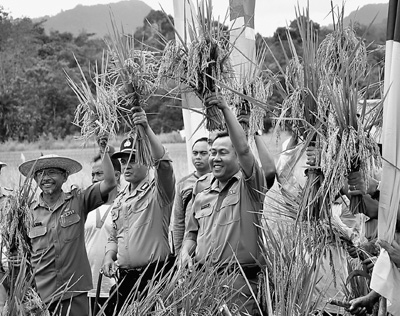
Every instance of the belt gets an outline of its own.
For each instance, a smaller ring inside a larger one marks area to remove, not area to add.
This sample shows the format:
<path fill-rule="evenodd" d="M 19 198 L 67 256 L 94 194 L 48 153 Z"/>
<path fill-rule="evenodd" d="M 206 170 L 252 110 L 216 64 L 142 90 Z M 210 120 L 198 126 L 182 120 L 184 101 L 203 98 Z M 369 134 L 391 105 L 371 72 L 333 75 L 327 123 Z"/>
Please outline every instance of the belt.
<path fill-rule="evenodd" d="M 121 278 L 129 274 L 132 275 L 136 274 L 140 274 L 144 272 L 150 272 L 150 271 L 154 272 L 154 268 L 155 269 L 161 270 L 164 266 L 168 266 L 174 263 L 175 259 L 175 257 L 174 256 L 170 256 L 164 261 L 155 261 L 149 264 L 143 266 L 131 268 L 119 268 L 120 279 Z"/>
<path fill-rule="evenodd" d="M 245 265 L 239 267 L 239 265 L 237 264 L 229 264 L 231 265 L 223 266 L 217 269 L 217 274 L 228 274 L 237 273 L 241 272 L 241 268 L 242 269 L 246 278 L 250 280 L 252 279 L 256 279 L 258 275 L 262 270 L 260 266 L 258 265 L 249 265 L 245 266 Z M 202 264 L 198 264 L 198 270 L 202 269 L 204 265 Z"/>

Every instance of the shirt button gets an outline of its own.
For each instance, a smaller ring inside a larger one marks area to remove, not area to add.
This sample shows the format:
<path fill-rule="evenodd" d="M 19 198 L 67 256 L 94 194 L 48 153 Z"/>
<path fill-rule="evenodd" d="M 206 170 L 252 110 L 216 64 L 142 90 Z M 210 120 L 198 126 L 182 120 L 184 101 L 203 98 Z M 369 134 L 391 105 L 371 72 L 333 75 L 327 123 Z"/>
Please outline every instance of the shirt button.
<path fill-rule="evenodd" d="M 213 224 L 214 229 L 217 225 L 215 224 Z"/>

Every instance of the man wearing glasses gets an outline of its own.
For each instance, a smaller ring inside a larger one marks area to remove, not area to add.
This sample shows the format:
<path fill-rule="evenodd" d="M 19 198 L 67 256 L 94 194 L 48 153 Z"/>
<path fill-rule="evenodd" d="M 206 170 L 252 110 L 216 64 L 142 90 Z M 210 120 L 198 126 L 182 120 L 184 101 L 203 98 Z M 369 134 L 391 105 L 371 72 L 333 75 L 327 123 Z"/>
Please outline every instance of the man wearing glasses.
<path fill-rule="evenodd" d="M 116 185 L 113 166 L 108 153 L 108 147 L 102 147 L 102 161 L 104 173 L 104 180 L 93 185 L 84 190 L 74 188 L 69 192 L 64 192 L 62 186 L 67 180 L 69 175 L 79 172 L 82 168 L 80 163 L 72 159 L 55 155 L 46 155 L 34 160 L 27 161 L 19 166 L 19 171 L 26 177 L 33 176 L 41 191 L 38 200 L 33 202 L 31 206 L 32 221 L 29 233 L 32 243 L 32 265 L 34 269 L 36 285 L 43 302 L 47 304 L 51 315 L 84 316 L 88 315 L 88 302 L 87 293 L 92 287 L 92 276 L 85 248 L 84 231 L 84 225 L 88 213 L 104 203 L 107 199 L 109 193 Z"/>

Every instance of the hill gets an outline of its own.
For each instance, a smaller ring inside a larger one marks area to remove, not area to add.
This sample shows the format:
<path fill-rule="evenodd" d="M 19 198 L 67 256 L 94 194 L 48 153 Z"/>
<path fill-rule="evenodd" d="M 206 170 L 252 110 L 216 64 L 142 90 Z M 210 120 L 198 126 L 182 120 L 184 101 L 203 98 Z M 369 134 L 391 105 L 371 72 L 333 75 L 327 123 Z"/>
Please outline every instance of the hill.
<path fill-rule="evenodd" d="M 90 33 L 94 33 L 96 38 L 101 38 L 110 33 L 110 12 L 112 12 L 117 22 L 122 25 L 125 31 L 132 31 L 133 34 L 137 27 L 143 26 L 143 21 L 152 8 L 140 0 L 128 0 L 104 5 L 91 5 L 93 6 L 78 5 L 73 9 L 64 11 L 54 16 L 47 16 L 40 18 L 34 20 L 46 20 L 43 25 L 48 35 L 50 31 L 69 32 L 76 36 L 83 32 Z"/>
<path fill-rule="evenodd" d="M 348 25 L 352 22 L 357 22 L 368 27 L 375 17 L 374 25 L 385 24 L 387 19 L 388 9 L 388 3 L 384 3 L 382 4 L 369 4 L 361 7 L 357 10 L 352 12 L 344 18 L 344 25 Z"/>

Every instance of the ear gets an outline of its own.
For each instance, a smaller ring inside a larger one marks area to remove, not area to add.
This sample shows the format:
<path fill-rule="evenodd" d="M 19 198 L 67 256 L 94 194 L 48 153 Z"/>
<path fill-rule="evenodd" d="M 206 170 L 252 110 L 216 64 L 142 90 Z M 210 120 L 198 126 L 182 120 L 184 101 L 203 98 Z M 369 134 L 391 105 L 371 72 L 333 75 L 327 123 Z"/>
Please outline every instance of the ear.
<path fill-rule="evenodd" d="M 64 183 L 68 180 L 69 174 L 70 173 L 66 172 L 64 174 L 64 178 L 63 183 Z"/>
<path fill-rule="evenodd" d="M 118 183 L 120 181 L 121 173 L 120 171 L 115 171 L 114 174 L 117 181 Z"/>

